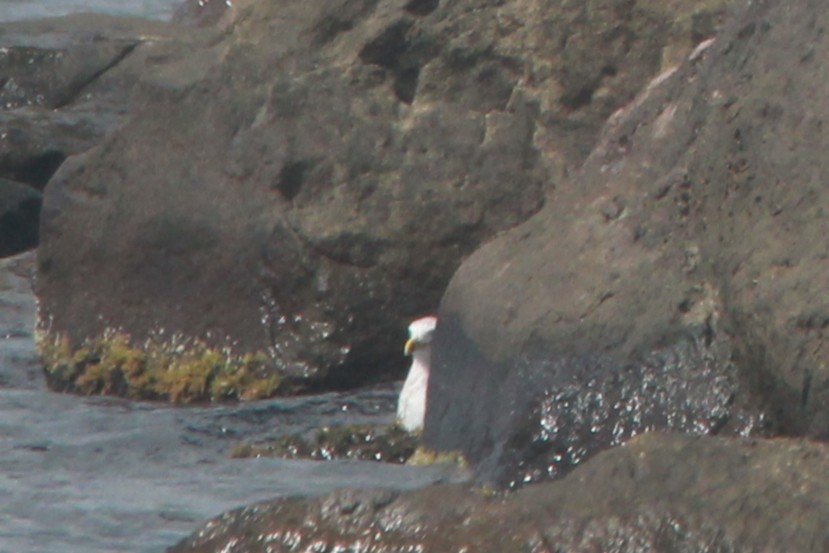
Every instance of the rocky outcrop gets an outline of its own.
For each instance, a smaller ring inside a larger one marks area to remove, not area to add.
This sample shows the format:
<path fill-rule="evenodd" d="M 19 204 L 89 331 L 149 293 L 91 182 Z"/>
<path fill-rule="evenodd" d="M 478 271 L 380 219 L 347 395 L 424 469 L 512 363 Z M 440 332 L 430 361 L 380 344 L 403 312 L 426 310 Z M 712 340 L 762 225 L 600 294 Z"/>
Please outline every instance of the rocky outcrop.
<path fill-rule="evenodd" d="M 523 221 L 542 206 L 545 194 L 586 156 L 604 119 L 677 55 L 714 31 L 723 2 L 684 1 L 665 5 L 643 2 L 512 2 L 363 0 L 297 2 L 252 2 L 219 25 L 226 34 L 179 62 L 159 65 L 145 76 L 130 120 L 94 151 L 65 163 L 46 190 L 39 268 L 40 324 L 52 384 L 59 389 L 172 397 L 159 383 L 170 372 L 161 364 L 161 375 L 147 375 L 149 347 L 165 360 L 168 352 L 199 348 L 197 399 L 212 399 L 215 380 L 237 371 L 242 356 L 267 357 L 268 363 L 243 364 L 254 378 L 271 379 L 265 393 L 355 384 L 399 374 L 401 331 L 412 317 L 434 309 L 448 280 L 464 256 L 488 238 Z M 113 361 L 107 374 L 89 374 L 103 354 L 110 360 L 130 357 L 133 369 Z M 105 341 L 116 334 L 135 349 L 115 356 Z"/>
<path fill-rule="evenodd" d="M 234 510 L 210 522 L 169 551 L 175 553 L 298 551 L 475 551 L 481 553 L 515 551 L 566 551 L 572 553 L 603 551 L 632 551 L 652 553 L 677 553 L 690 551 L 770 553 L 823 551 L 829 539 L 826 523 L 827 451 L 825 446 L 785 440 L 755 441 L 648 434 L 596 457 L 561 481 L 536 485 L 504 497 L 459 486 L 437 486 L 414 492 L 344 491 L 316 500 L 286 499 Z"/>
<path fill-rule="evenodd" d="M 193 34 L 165 24 L 137 19 L 85 14 L 67 17 L 0 24 L 0 129 L 0 175 L 42 188 L 63 160 L 70 155 L 85 151 L 97 143 L 121 121 L 131 102 L 131 90 L 149 62 L 158 63 L 172 56 L 187 53 Z"/>
<path fill-rule="evenodd" d="M 134 19 L 89 15 L 62 18 L 0 24 L 0 179 L 12 179 L 0 181 L 0 257 L 37 246 L 40 192 L 57 169 L 68 156 L 88 150 L 121 122 L 131 101 L 131 92 L 149 59 L 160 60 L 176 51 L 186 50 L 191 39 L 187 33 L 177 34 L 167 25 Z"/>
<path fill-rule="evenodd" d="M 560 186 L 539 215 L 480 249 L 460 267 L 443 298 L 433 352 L 433 367 L 424 441 L 437 450 L 462 450 L 478 468 L 480 478 L 504 484 L 560 475 L 591 454 L 639 432 L 659 428 L 706 434 L 773 433 L 826 437 L 829 417 L 829 351 L 825 347 L 827 311 L 827 221 L 824 215 L 827 135 L 823 125 L 829 112 L 817 99 L 826 95 L 825 63 L 829 44 L 822 30 L 829 21 L 819 2 L 802 0 L 785 3 L 753 2 L 715 42 L 703 44 L 680 68 L 663 73 L 636 100 L 612 116 L 599 144 L 569 186 Z"/>

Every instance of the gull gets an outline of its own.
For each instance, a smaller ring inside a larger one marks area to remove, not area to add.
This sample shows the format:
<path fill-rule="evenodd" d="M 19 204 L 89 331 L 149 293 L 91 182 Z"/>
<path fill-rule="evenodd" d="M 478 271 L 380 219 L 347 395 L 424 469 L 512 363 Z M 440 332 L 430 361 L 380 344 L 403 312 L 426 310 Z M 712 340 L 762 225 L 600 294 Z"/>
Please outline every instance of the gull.
<path fill-rule="evenodd" d="M 404 355 L 412 355 L 412 363 L 400 394 L 397 409 L 397 421 L 407 432 L 418 432 L 422 430 L 426 407 L 426 394 L 430 368 L 431 348 L 432 337 L 437 323 L 437 318 L 432 315 L 414 320 L 409 326 L 409 338 L 404 347 Z"/>

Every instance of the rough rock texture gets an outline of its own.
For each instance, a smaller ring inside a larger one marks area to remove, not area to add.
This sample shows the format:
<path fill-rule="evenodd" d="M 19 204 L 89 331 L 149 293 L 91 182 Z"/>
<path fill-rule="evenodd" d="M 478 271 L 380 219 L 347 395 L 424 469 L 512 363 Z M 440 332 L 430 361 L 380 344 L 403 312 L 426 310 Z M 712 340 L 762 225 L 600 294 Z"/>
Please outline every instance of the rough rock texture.
<path fill-rule="evenodd" d="M 38 232 L 39 218 L 42 199 L 40 193 L 31 187 L 6 179 L 0 178 L 0 257 L 10 256 L 35 247 L 38 241 Z"/>
<path fill-rule="evenodd" d="M 42 189 L 59 165 L 67 156 L 87 150 L 120 122 L 130 103 L 132 88 L 139 78 L 150 57 L 156 64 L 178 51 L 180 56 L 187 48 L 192 34 L 158 22 L 86 14 L 61 18 L 0 24 L 0 160 L 0 176 L 14 179 Z"/>
<path fill-rule="evenodd" d="M 714 31 L 724 2 L 509 1 L 341 0 L 323 3 L 298 1 L 253 3 L 235 13 L 222 39 L 179 63 L 158 66 L 142 83 L 135 113 L 100 148 L 66 163 L 46 189 L 39 268 L 40 324 L 45 345 L 66 339 L 72 350 L 114 328 L 140 344 L 176 336 L 179 343 L 201 342 L 231 355 L 266 352 L 287 390 L 295 387 L 352 385 L 402 369 L 400 332 L 411 318 L 434 309 L 447 281 L 463 257 L 484 240 L 519 223 L 541 207 L 545 193 L 586 156 L 602 122 L 669 61 Z M 76 365 L 68 371 L 52 370 L 51 382 L 67 390 L 85 369 Z"/>
<path fill-rule="evenodd" d="M 192 40 L 188 33 L 175 33 L 172 27 L 154 22 L 90 15 L 0 24 L 0 177 L 23 183 L 13 187 L 7 180 L 0 182 L 0 255 L 7 255 L 37 246 L 40 205 L 39 193 L 25 192 L 25 200 L 20 194 L 22 184 L 41 190 L 67 156 L 85 151 L 97 143 L 123 119 L 131 99 L 131 91 L 150 58 L 157 63 L 177 51 L 181 54 Z"/>
<path fill-rule="evenodd" d="M 332 551 L 399 552 L 555 552 L 684 553 L 688 552 L 737 553 L 823 552 L 829 544 L 826 495 L 829 491 L 829 453 L 825 446 L 789 440 L 757 441 L 647 434 L 591 460 L 561 481 L 536 485 L 504 497 L 457 486 L 438 486 L 414 492 L 342 491 L 320 500 L 281 500 L 232 511 L 206 524 L 189 538 L 170 549 L 170 553 Z"/>
<path fill-rule="evenodd" d="M 829 310 L 825 202 L 829 199 L 827 158 L 829 105 L 818 100 L 827 96 L 829 40 L 824 32 L 829 16 L 820 1 L 800 0 L 791 3 L 753 2 L 724 33 L 677 70 L 663 74 L 638 99 L 612 117 L 599 144 L 570 185 L 562 185 L 539 215 L 477 251 L 458 270 L 443 299 L 433 351 L 433 368 L 424 441 L 437 450 L 462 450 L 479 468 L 479 477 L 504 483 L 549 474 L 554 477 L 590 453 L 616 443 L 616 428 L 624 435 L 651 428 L 671 428 L 704 433 L 765 432 L 826 437 L 829 418 L 829 348 L 824 347 Z"/>

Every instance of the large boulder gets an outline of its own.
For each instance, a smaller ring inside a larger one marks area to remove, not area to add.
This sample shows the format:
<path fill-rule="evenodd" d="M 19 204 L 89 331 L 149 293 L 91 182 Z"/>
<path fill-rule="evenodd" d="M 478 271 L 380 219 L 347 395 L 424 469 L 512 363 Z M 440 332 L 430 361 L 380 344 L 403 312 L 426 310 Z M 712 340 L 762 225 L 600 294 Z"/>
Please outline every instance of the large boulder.
<path fill-rule="evenodd" d="M 827 501 L 829 458 L 826 446 L 786 440 L 758 441 L 647 435 L 598 456 L 562 480 L 540 484 L 503 497 L 460 486 L 443 485 L 412 492 L 345 490 L 317 500 L 285 499 L 250 506 L 219 516 L 171 549 L 170 553 L 305 551 L 340 551 L 427 552 L 472 551 L 483 553 L 531 551 L 676 553 L 693 552 L 728 553 L 820 553 L 829 542 Z"/>
<path fill-rule="evenodd" d="M 792 2 L 752 2 L 723 35 L 701 46 L 683 65 L 660 76 L 637 99 L 612 117 L 599 144 L 570 184 L 560 186 L 540 214 L 477 251 L 458 269 L 443 299 L 435 342 L 424 441 L 436 450 L 462 450 L 478 467 L 479 478 L 505 484 L 561 475 L 594 452 L 656 427 L 705 434 L 784 434 L 826 437 L 829 418 L 829 348 L 824 347 L 829 309 L 826 235 L 829 231 L 824 205 L 829 199 L 827 156 L 829 105 L 817 100 L 829 94 L 829 40 L 823 31 L 829 16 L 820 1 L 800 0 Z"/>
<path fill-rule="evenodd" d="M 61 389 L 187 399 L 250 396 L 317 387 L 353 385 L 401 373 L 401 331 L 411 317 L 433 310 L 458 263 L 484 240 L 523 221 L 542 206 L 545 193 L 586 156 L 602 122 L 668 62 L 714 30 L 724 2 L 587 2 L 342 0 L 324 3 L 259 1 L 235 10 L 222 38 L 179 62 L 160 65 L 145 77 L 130 120 L 97 149 L 67 162 L 47 187 L 39 259 L 40 330 L 50 383 Z M 193 378 L 193 395 L 170 393 L 170 363 Z M 230 382 L 241 370 L 247 374 L 243 384 Z M 264 383 L 254 392 L 240 388 Z"/>

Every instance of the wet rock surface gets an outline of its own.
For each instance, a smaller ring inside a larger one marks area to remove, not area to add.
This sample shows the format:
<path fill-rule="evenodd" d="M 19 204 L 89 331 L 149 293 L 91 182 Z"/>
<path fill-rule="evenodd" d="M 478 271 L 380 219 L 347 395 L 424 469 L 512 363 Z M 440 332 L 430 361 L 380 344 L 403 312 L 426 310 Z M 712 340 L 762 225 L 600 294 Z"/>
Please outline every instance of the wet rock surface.
<path fill-rule="evenodd" d="M 648 434 L 594 457 L 562 480 L 535 485 L 508 495 L 493 495 L 462 486 L 436 486 L 409 493 L 346 490 L 315 500 L 278 500 L 235 510 L 215 519 L 172 549 L 170 553 L 230 551 L 265 552 L 358 550 L 376 552 L 431 551 L 523 552 L 534 551 L 672 553 L 702 551 L 721 553 L 746 552 L 822 551 L 829 537 L 825 524 L 828 460 L 826 446 L 797 440 L 764 441 Z"/>
<path fill-rule="evenodd" d="M 821 29 L 824 13 L 817 3 L 805 0 L 793 3 L 754 2 L 733 19 L 727 31 L 695 52 L 684 64 L 653 81 L 638 98 L 612 117 L 598 145 L 569 185 L 560 187 L 537 216 L 478 250 L 457 271 L 442 302 L 433 351 L 433 371 L 424 436 L 425 445 L 440 450 L 461 450 L 477 465 L 480 479 L 508 485 L 529 476 L 557 476 L 566 464 L 615 443 L 617 432 L 625 437 L 654 427 L 706 434 L 791 434 L 825 438 L 827 414 L 824 301 L 827 222 L 823 214 L 826 136 L 821 122 L 829 115 L 824 105 L 811 100 L 824 94 L 826 67 L 818 61 L 829 47 Z"/>
<path fill-rule="evenodd" d="M 113 330 L 130 337 L 134 346 L 174 336 L 234 355 L 267 355 L 285 393 L 303 388 L 342 387 L 401 375 L 400 331 L 410 319 L 434 309 L 447 281 L 464 256 L 488 238 L 523 221 L 543 205 L 545 194 L 585 157 L 603 120 L 670 60 L 715 30 L 722 2 L 630 3 L 615 7 L 605 2 L 581 4 L 525 1 L 485 4 L 474 2 L 432 2 L 371 1 L 254 3 L 241 7 L 210 45 L 172 62 L 155 64 L 142 80 L 132 116 L 97 149 L 67 161 L 46 189 L 39 267 L 40 324 L 47 344 L 67 342 L 75 350 Z M 70 388 L 81 371 L 55 371 L 51 378 L 61 390 Z"/>
<path fill-rule="evenodd" d="M 459 451 L 475 466 L 479 482 L 512 489 L 536 481 L 561 477 L 598 451 L 622 444 L 634 436 L 656 429 L 698 434 L 760 436 L 775 433 L 762 410 L 743 389 L 736 365 L 728 361 L 730 353 L 726 339 L 711 342 L 692 332 L 670 336 L 650 350 L 639 353 L 622 365 L 611 353 L 557 356 L 547 353 L 541 357 L 524 356 L 517 364 L 492 365 L 464 336 L 452 334 L 454 320 L 442 319 L 443 335 L 437 347 L 445 348 L 435 372 L 457 363 L 477 400 L 459 405 L 440 397 L 444 390 L 433 387 L 429 405 L 429 419 L 442 421 L 440 428 L 431 427 L 425 445 L 438 451 Z M 503 373 L 495 386 L 481 375 L 498 371 Z M 455 448 L 434 448 L 442 440 L 454 440 Z M 438 385 L 444 380 L 435 376 Z"/>
<path fill-rule="evenodd" d="M 326 427 L 317 429 L 311 434 L 290 434 L 275 441 L 255 443 L 249 442 L 238 445 L 231 454 L 234 458 L 269 457 L 289 459 L 311 459 L 316 460 L 357 459 L 400 464 L 405 463 L 414 455 L 419 443 L 419 436 L 408 433 L 397 425 L 382 426 L 372 425 L 344 425 L 336 427 Z"/>

